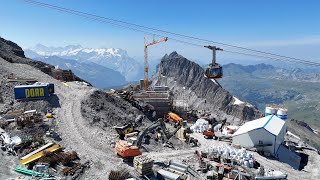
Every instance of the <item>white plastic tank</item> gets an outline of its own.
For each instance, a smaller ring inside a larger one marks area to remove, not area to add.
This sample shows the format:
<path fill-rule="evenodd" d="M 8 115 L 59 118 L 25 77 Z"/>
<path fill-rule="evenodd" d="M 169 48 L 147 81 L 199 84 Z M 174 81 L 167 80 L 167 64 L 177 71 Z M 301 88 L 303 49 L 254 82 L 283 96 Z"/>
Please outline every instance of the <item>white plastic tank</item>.
<path fill-rule="evenodd" d="M 277 112 L 277 116 L 281 119 L 283 120 L 287 120 L 287 109 L 279 108 Z"/>
<path fill-rule="evenodd" d="M 276 114 L 276 109 L 272 107 L 268 106 L 266 106 L 265 111 L 265 116 L 274 115 Z"/>

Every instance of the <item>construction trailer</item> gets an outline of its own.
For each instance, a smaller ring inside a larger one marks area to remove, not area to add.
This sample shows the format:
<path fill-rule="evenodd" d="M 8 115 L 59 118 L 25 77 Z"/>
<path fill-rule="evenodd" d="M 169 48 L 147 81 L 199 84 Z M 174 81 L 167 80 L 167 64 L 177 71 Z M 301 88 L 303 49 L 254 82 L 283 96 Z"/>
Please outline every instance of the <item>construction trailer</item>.
<path fill-rule="evenodd" d="M 24 85 L 16 86 L 14 87 L 14 91 L 15 99 L 43 99 L 48 97 L 54 93 L 54 84 L 48 83 L 44 83 L 38 82 L 32 85 Z"/>
<path fill-rule="evenodd" d="M 275 157 L 277 156 L 277 152 L 281 144 L 283 143 L 286 132 L 286 125 L 285 121 L 274 115 L 270 115 L 256 120 L 250 121 L 241 126 L 232 136 L 232 143 L 239 145 L 246 148 L 255 148 L 259 151 L 264 153 L 266 155 L 270 155 Z"/>

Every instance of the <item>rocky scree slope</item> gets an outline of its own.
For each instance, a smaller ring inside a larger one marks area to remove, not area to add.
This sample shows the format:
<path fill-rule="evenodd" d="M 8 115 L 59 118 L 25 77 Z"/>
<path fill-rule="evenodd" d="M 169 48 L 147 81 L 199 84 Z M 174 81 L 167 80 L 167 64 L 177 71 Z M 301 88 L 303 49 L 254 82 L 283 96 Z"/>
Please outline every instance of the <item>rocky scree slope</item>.
<path fill-rule="evenodd" d="M 26 84 L 23 82 L 7 82 L 7 79 L 12 75 L 20 79 L 34 79 L 39 81 L 55 83 L 56 86 L 59 81 L 54 79 L 50 76 L 31 66 L 26 64 L 31 64 L 36 65 L 38 64 L 30 59 L 23 58 L 23 52 L 24 51 L 20 52 L 18 46 L 10 48 L 9 46 L 3 46 L 3 41 L 0 41 L 1 46 L 0 49 L 1 54 L 0 61 L 0 77 L 1 81 L 0 92 L 0 115 L 8 112 L 8 111 L 24 109 L 26 110 L 37 109 L 38 111 L 45 112 L 49 108 L 61 107 L 60 106 L 58 97 L 54 95 L 44 100 L 22 101 L 18 101 L 14 99 L 14 86 Z M 11 45 L 15 43 L 8 41 Z M 14 53 L 16 52 L 19 56 Z"/>
<path fill-rule="evenodd" d="M 291 120 L 287 120 L 287 130 L 298 136 L 303 142 L 314 147 L 320 151 L 320 135 L 319 133 L 315 133 L 313 129 L 306 123 L 305 122 L 293 119 L 289 119 Z"/>
<path fill-rule="evenodd" d="M 27 59 L 22 48 L 12 41 L 6 40 L 4 38 L 0 37 L 0 57 L 7 61 L 11 63 L 14 63 L 27 64 L 41 70 L 41 68 L 46 67 L 54 68 L 54 66 L 44 63 L 40 61 L 36 61 L 28 58 Z M 84 80 L 76 76 L 75 75 L 75 80 L 78 81 L 84 81 Z"/>
<path fill-rule="evenodd" d="M 91 125 L 96 126 L 103 128 L 108 127 L 112 127 L 117 125 L 120 126 L 134 121 L 139 115 L 143 115 L 143 113 L 133 106 L 128 102 L 119 97 L 111 95 L 99 90 L 96 90 L 89 96 L 84 99 L 81 103 L 81 110 L 82 116 L 88 120 Z M 150 121 L 144 116 L 142 122 Z"/>
<path fill-rule="evenodd" d="M 165 55 L 162 59 L 160 64 L 157 68 L 157 72 L 152 79 L 152 85 L 167 85 L 173 92 L 174 96 L 174 100 L 186 100 L 186 101 L 191 109 L 203 110 L 216 115 L 221 118 L 226 118 L 230 121 L 252 120 L 261 116 L 261 112 L 250 104 L 244 103 L 242 105 L 234 104 L 236 100 L 229 92 L 222 88 L 213 81 L 204 76 L 204 69 L 199 65 L 187 59 L 176 52 L 173 52 L 169 55 Z"/>

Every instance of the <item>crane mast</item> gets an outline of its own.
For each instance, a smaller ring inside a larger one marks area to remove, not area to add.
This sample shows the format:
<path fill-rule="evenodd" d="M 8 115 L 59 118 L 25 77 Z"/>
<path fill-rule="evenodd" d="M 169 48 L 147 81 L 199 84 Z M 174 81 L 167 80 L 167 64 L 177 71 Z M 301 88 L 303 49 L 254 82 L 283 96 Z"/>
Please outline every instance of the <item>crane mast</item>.
<path fill-rule="evenodd" d="M 148 50 L 148 46 L 154 45 L 161 42 L 166 42 L 168 39 L 168 37 L 164 37 L 158 40 L 153 40 L 153 41 L 149 43 L 148 44 L 147 39 L 148 38 L 144 37 L 144 90 L 148 90 Z"/>

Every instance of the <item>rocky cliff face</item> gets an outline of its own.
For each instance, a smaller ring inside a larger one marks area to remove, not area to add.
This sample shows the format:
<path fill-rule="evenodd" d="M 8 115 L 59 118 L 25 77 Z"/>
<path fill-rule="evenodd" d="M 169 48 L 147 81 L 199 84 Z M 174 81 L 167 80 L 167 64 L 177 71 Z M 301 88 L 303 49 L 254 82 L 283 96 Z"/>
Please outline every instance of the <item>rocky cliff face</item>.
<path fill-rule="evenodd" d="M 24 50 L 23 52 L 22 48 L 12 41 L 6 40 L 0 37 L 0 58 L 2 58 L 7 61 L 11 63 L 14 63 L 27 64 L 41 70 L 43 67 L 47 67 L 54 68 L 54 66 L 38 61 L 33 60 L 25 57 Z M 78 81 L 84 81 L 84 80 L 76 76 L 75 75 L 75 80 Z"/>
<path fill-rule="evenodd" d="M 261 116 L 261 112 L 251 105 L 240 101 L 227 91 L 219 86 L 215 81 L 209 79 L 204 76 L 204 69 L 199 65 L 187 59 L 175 52 L 174 52 L 169 55 L 165 55 L 162 59 L 160 65 L 157 67 L 157 71 L 152 80 L 152 85 L 167 85 L 173 92 L 174 96 L 174 100 L 183 101 L 187 104 L 189 109 L 194 109 L 210 113 L 219 118 L 226 118 L 230 121 L 239 122 L 243 120 L 251 120 Z"/>

